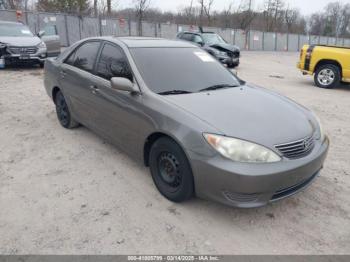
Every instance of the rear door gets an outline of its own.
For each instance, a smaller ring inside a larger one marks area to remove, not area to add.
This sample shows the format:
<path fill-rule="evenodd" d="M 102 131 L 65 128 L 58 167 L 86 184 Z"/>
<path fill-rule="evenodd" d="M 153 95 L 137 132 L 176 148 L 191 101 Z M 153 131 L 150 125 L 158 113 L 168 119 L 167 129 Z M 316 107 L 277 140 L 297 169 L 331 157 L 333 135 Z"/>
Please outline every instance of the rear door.
<path fill-rule="evenodd" d="M 61 67 L 60 74 L 60 81 L 63 88 L 64 94 L 69 104 L 72 108 L 73 116 L 81 123 L 95 130 L 96 128 L 95 122 L 97 118 L 97 113 L 95 105 L 95 98 L 93 86 L 94 71 L 96 62 L 96 59 L 100 49 L 101 41 L 93 40 L 82 43 L 66 60 L 65 60 Z"/>
<path fill-rule="evenodd" d="M 61 48 L 60 38 L 58 34 L 57 27 L 56 25 L 46 25 L 44 29 L 44 34 L 41 38 L 44 43 L 45 41 L 45 43 L 47 47 L 47 51 L 48 57 L 54 57 L 59 55 L 61 51 L 60 52 Z"/>

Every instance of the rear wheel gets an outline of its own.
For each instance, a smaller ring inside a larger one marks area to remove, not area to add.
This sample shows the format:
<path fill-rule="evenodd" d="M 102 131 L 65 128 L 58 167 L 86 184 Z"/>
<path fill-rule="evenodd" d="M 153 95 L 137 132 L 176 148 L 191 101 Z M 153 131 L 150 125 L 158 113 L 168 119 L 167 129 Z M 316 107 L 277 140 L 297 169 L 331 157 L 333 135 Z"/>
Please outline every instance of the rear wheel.
<path fill-rule="evenodd" d="M 56 94 L 55 98 L 56 112 L 58 119 L 60 123 L 64 128 L 71 129 L 75 128 L 79 126 L 79 123 L 73 119 L 70 112 L 67 104 L 62 92 L 60 91 L 59 90 Z"/>
<path fill-rule="evenodd" d="M 186 156 L 180 146 L 175 142 L 169 138 L 164 137 L 156 141 L 152 147 L 150 153 L 150 168 L 153 180 L 157 188 L 162 195 L 171 201 L 176 202 L 182 202 L 190 199 L 194 193 L 194 185 L 192 171 Z"/>
<path fill-rule="evenodd" d="M 329 89 L 334 88 L 340 84 L 341 77 L 340 68 L 332 64 L 327 64 L 321 66 L 317 68 L 314 78 L 315 83 L 318 87 L 323 88 L 327 88 Z"/>

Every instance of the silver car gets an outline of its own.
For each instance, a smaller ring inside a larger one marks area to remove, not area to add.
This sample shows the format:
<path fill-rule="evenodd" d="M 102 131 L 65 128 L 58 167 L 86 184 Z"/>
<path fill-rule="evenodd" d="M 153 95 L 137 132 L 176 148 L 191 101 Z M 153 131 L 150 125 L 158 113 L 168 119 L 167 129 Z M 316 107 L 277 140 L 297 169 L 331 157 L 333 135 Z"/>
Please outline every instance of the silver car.
<path fill-rule="evenodd" d="M 319 174 L 327 155 L 329 140 L 324 134 L 317 118 L 311 111 L 284 97 L 262 88 L 246 84 L 206 52 L 190 43 L 160 39 L 127 37 L 123 38 L 106 37 L 86 39 L 71 46 L 57 59 L 49 59 L 45 66 L 45 83 L 46 91 L 55 104 L 59 121 L 64 128 L 73 128 L 82 124 L 117 146 L 149 167 L 155 184 L 162 195 L 174 202 L 182 202 L 194 196 L 212 200 L 232 206 L 248 208 L 261 206 L 292 195 L 307 187 Z"/>
<path fill-rule="evenodd" d="M 46 58 L 60 55 L 60 41 L 57 30 L 56 25 L 47 25 L 37 36 L 33 34 L 27 26 L 21 23 L 0 21 L 0 59 L 4 60 L 6 64 L 26 63 L 37 64 L 43 67 Z"/>

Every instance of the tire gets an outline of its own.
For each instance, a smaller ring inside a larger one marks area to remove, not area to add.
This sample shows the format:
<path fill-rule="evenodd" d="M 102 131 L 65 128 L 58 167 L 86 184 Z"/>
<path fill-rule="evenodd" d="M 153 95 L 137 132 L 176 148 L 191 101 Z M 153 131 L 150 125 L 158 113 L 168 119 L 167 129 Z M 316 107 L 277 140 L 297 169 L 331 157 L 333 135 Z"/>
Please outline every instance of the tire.
<path fill-rule="evenodd" d="M 231 69 L 235 68 L 236 66 L 237 68 L 239 64 L 237 63 L 230 63 L 232 64 L 227 64 L 227 67 Z"/>
<path fill-rule="evenodd" d="M 171 201 L 178 203 L 183 202 L 192 198 L 194 194 L 194 181 L 190 165 L 184 152 L 178 144 L 169 138 L 163 137 L 156 141 L 151 148 L 149 160 L 150 168 L 153 180 L 159 192 L 166 198 Z"/>
<path fill-rule="evenodd" d="M 336 87 L 340 84 L 341 78 L 341 73 L 339 67 L 332 64 L 326 64 L 317 68 L 314 78 L 315 83 L 317 87 L 331 89 Z"/>
<path fill-rule="evenodd" d="M 58 120 L 63 127 L 67 129 L 71 129 L 75 128 L 79 126 L 79 123 L 72 118 L 67 104 L 62 92 L 60 91 L 58 91 L 55 97 L 56 112 Z"/>

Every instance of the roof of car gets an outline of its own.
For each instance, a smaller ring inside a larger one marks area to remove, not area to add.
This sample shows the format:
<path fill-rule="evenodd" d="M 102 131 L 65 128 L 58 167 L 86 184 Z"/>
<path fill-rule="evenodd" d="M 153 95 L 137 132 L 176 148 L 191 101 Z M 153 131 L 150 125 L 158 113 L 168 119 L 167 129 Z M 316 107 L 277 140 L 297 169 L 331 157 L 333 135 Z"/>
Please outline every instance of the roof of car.
<path fill-rule="evenodd" d="M 2 21 L 0 19 L 0 24 L 5 24 L 18 25 L 22 25 L 24 24 L 20 22 L 16 22 Z"/>
<path fill-rule="evenodd" d="M 179 33 L 179 34 L 183 33 L 182 34 L 186 33 L 187 34 L 195 34 L 199 35 L 204 34 L 217 34 L 214 32 L 208 32 L 204 31 L 202 32 L 198 31 L 192 32 L 194 31 L 183 31 Z"/>
<path fill-rule="evenodd" d="M 127 46 L 130 48 L 145 48 L 160 47 L 185 48 L 189 48 L 194 47 L 194 45 L 188 42 L 181 41 L 177 40 L 170 40 L 161 38 L 143 37 L 104 37 L 102 38 L 109 41 L 113 41 L 118 40 L 122 42 Z"/>

